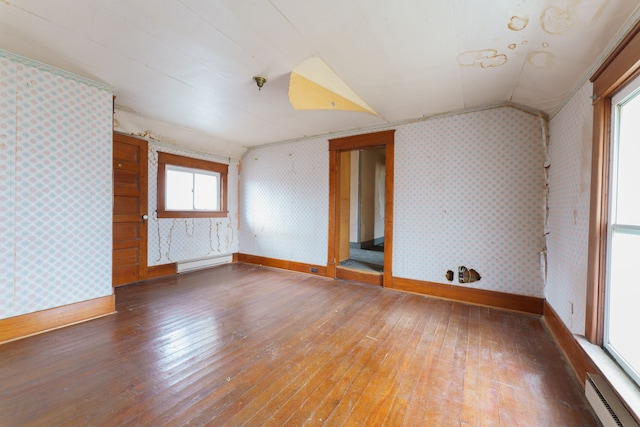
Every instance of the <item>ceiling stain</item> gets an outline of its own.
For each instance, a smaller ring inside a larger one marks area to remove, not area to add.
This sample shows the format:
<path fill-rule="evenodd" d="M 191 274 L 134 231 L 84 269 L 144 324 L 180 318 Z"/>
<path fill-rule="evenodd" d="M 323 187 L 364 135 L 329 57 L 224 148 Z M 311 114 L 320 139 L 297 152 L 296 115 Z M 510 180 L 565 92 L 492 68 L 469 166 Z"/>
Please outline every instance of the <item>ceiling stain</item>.
<path fill-rule="evenodd" d="M 590 23 L 592 22 L 600 17 L 605 7 L 609 2 L 609 0 L 602 0 L 600 6 L 595 10 L 591 10 L 591 16 L 586 15 L 585 18 L 590 18 L 586 21 Z"/>
<path fill-rule="evenodd" d="M 568 31 L 577 26 L 583 26 L 588 25 L 600 17 L 605 7 L 611 0 L 592 0 L 588 1 L 578 0 L 573 0 L 564 8 L 556 6 L 551 6 L 544 9 L 540 19 L 541 26 L 544 31 L 550 34 L 561 34 Z"/>
<path fill-rule="evenodd" d="M 543 51 L 531 51 L 527 56 L 527 60 L 530 64 L 536 68 L 543 69 L 548 69 L 552 68 L 554 60 L 553 54 Z"/>
<path fill-rule="evenodd" d="M 547 48 L 549 47 L 549 43 L 545 42 L 543 42 L 542 45 L 542 47 L 546 49 Z"/>
<path fill-rule="evenodd" d="M 514 43 L 512 43 L 508 45 L 508 48 L 511 50 L 516 50 L 514 49 L 518 46 Z"/>
<path fill-rule="evenodd" d="M 527 17 L 512 16 L 507 26 L 510 30 L 515 31 L 521 31 L 526 28 L 529 22 L 529 18 Z"/>
<path fill-rule="evenodd" d="M 507 63 L 507 56 L 503 54 L 499 54 L 495 49 L 483 49 L 485 50 L 467 51 L 459 54 L 457 58 L 458 63 L 462 66 L 474 66 L 484 68 L 498 67 Z"/>
<path fill-rule="evenodd" d="M 568 9 L 563 9 L 552 5 L 544 10 L 541 17 L 541 25 L 544 31 L 550 34 L 561 34 L 571 29 L 574 24 Z"/>

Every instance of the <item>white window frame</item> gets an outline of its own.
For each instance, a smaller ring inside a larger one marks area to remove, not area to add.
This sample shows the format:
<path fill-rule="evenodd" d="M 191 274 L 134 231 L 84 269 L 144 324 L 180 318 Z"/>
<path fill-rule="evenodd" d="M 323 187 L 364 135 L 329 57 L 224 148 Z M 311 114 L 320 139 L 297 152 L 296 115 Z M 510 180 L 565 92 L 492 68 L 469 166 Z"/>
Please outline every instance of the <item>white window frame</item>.
<path fill-rule="evenodd" d="M 606 258 L 604 304 L 604 310 L 603 347 L 610 355 L 633 380 L 640 386 L 640 367 L 631 366 L 610 342 L 609 332 L 611 307 L 609 287 L 611 282 L 612 260 L 612 247 L 614 232 L 640 235 L 640 226 L 617 223 L 617 210 L 618 169 L 620 126 L 620 108 L 633 99 L 640 96 L 640 77 L 636 77 L 611 99 L 611 117 L 610 162 L 609 197 L 607 229 Z"/>

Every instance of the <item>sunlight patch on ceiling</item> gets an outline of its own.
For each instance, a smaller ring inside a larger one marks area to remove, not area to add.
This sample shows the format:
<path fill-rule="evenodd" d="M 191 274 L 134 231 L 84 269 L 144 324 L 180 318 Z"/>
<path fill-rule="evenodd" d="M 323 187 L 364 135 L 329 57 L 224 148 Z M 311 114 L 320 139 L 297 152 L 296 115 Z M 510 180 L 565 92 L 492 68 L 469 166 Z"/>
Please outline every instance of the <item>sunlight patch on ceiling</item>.
<path fill-rule="evenodd" d="M 289 101 L 296 110 L 338 110 L 364 112 L 381 117 L 363 100 L 320 58 L 310 58 L 303 62 L 291 72 L 289 86 Z"/>

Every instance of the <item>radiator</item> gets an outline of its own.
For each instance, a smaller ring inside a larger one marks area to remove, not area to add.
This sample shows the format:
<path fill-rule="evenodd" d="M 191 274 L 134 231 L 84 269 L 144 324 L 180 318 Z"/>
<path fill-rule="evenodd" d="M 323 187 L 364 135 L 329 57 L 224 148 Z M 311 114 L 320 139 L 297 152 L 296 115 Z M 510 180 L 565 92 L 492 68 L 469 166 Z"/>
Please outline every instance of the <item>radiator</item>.
<path fill-rule="evenodd" d="M 585 384 L 585 395 L 587 400 L 590 404 L 603 426 L 604 427 L 640 427 L 605 380 L 601 376 L 588 373 Z"/>
<path fill-rule="evenodd" d="M 232 255 L 223 255 L 225 256 L 212 257 L 195 259 L 183 261 L 179 261 L 177 264 L 177 273 L 181 273 L 185 272 L 192 271 L 232 262 Z"/>

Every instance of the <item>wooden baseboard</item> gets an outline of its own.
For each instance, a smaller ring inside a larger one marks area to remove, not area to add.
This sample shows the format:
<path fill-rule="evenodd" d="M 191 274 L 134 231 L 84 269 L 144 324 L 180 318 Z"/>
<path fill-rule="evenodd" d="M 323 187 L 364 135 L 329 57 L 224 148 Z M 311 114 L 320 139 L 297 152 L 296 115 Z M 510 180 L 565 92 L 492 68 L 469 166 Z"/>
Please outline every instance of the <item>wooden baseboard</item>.
<path fill-rule="evenodd" d="M 553 338 L 568 360 L 572 368 L 580 383 L 584 386 L 587 372 L 602 375 L 600 371 L 567 327 L 549 303 L 545 300 L 544 307 L 544 321 Z"/>
<path fill-rule="evenodd" d="M 480 289 L 422 281 L 404 278 L 394 277 L 388 288 L 442 298 L 499 308 L 535 314 L 542 315 L 544 311 L 544 299 L 533 297 Z"/>
<path fill-rule="evenodd" d="M 89 320 L 109 314 L 115 313 L 115 295 L 111 295 L 63 306 L 26 314 L 0 320 L 0 344 L 22 338 Z"/>
<path fill-rule="evenodd" d="M 176 263 L 168 263 L 170 264 L 165 264 L 148 267 L 147 272 L 147 279 L 155 278 L 170 275 L 177 274 L 177 267 Z"/>
<path fill-rule="evenodd" d="M 239 253 L 233 253 L 232 256 L 232 263 L 237 263 L 238 261 Z"/>
<path fill-rule="evenodd" d="M 359 270 L 350 269 L 338 266 L 336 268 L 335 277 L 339 279 L 355 281 L 381 286 L 383 285 L 383 277 L 382 273 L 370 272 Z"/>
<path fill-rule="evenodd" d="M 283 260 L 246 254 L 238 253 L 238 262 L 241 262 L 266 266 L 299 272 L 323 276 L 327 276 L 327 270 L 326 266 L 323 266 Z"/>

